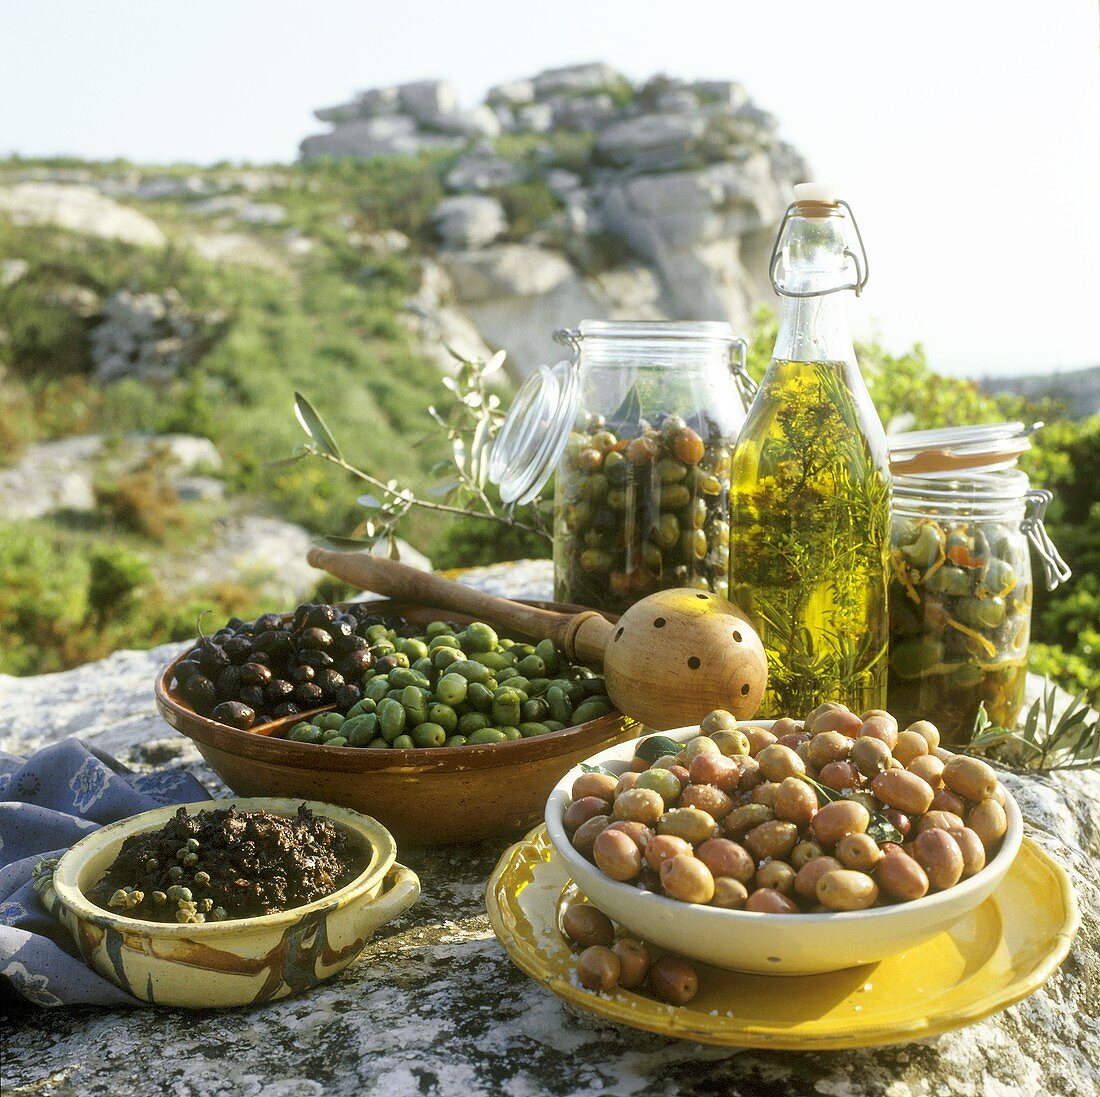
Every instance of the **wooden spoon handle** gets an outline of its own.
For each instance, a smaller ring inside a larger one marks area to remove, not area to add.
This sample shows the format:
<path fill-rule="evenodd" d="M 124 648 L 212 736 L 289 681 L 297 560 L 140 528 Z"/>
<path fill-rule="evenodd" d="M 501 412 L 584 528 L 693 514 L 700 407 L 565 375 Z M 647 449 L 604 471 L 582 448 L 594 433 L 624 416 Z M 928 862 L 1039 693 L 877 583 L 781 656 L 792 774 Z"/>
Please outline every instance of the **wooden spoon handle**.
<path fill-rule="evenodd" d="M 444 578 L 380 557 L 365 553 L 338 552 L 312 548 L 306 557 L 310 564 L 358 588 L 385 595 L 396 600 L 437 606 L 515 630 L 529 637 L 550 639 L 565 651 L 570 659 L 600 663 L 612 625 L 594 611 L 570 614 L 536 608 L 482 592 Z"/>

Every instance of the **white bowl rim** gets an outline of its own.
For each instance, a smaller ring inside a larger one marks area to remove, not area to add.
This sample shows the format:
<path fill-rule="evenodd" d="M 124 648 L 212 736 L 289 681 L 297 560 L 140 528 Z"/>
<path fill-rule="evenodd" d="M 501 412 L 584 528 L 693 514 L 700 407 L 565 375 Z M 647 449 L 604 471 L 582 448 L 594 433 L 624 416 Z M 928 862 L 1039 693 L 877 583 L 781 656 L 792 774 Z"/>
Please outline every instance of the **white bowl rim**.
<path fill-rule="evenodd" d="M 973 876 L 945 890 L 911 901 L 858 911 L 845 911 L 818 913 L 781 914 L 714 907 L 708 904 L 688 903 L 653 892 L 643 891 L 630 884 L 604 876 L 607 884 L 623 889 L 624 899 L 628 893 L 637 901 L 658 911 L 683 912 L 686 907 L 696 915 L 716 921 L 750 924 L 770 919 L 790 919 L 792 925 L 835 924 L 839 919 L 855 923 L 882 920 L 918 909 L 932 913 L 938 908 L 964 903 L 974 893 L 982 890 L 992 874 L 988 871 L 996 864 L 998 872 L 1006 872 L 1019 851 L 1023 836 L 1023 820 L 1018 804 L 1006 787 L 1005 806 L 1008 826 L 998 853 Z M 600 755 L 635 747 L 641 740 L 656 735 L 675 737 L 684 732 L 699 731 L 695 725 L 661 732 L 653 732 L 599 752 L 571 769 L 552 789 L 546 805 L 545 818 L 548 833 L 557 852 L 570 864 L 580 864 L 589 872 L 600 872 L 597 866 L 577 853 L 565 833 L 562 817 L 572 783 L 581 775 L 580 765 L 590 765 Z M 736 723 L 738 727 L 770 728 L 774 720 L 747 720 Z"/>
<path fill-rule="evenodd" d="M 349 808 L 301 798 L 260 797 L 233 797 L 182 804 L 165 805 L 106 825 L 86 836 L 64 853 L 54 870 L 52 884 L 60 902 L 80 919 L 100 927 L 163 937 L 222 937 L 251 932 L 256 933 L 295 924 L 310 914 L 341 907 L 358 898 L 363 889 L 378 881 L 384 881 L 396 863 L 397 845 L 389 831 L 378 820 Z M 158 827 L 181 807 L 192 813 L 203 810 L 221 810 L 233 805 L 243 810 L 267 810 L 284 816 L 301 805 L 339 825 L 343 825 L 368 842 L 372 855 L 363 871 L 339 889 L 312 902 L 270 914 L 213 922 L 179 924 L 134 918 L 97 906 L 76 883 L 80 872 L 96 845 L 118 846 L 131 835 Z"/>

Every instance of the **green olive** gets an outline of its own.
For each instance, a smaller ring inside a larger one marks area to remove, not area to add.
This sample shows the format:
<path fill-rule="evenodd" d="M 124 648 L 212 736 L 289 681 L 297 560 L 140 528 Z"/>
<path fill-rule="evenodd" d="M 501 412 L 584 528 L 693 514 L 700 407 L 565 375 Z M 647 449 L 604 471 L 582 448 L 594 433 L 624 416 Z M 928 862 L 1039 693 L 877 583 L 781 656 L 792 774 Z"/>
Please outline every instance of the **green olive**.
<path fill-rule="evenodd" d="M 905 679 L 915 679 L 921 677 L 943 662 L 944 648 L 943 642 L 927 635 L 920 635 L 891 646 L 890 657 L 890 667 L 898 677 Z"/>
<path fill-rule="evenodd" d="M 930 591 L 952 597 L 959 597 L 967 595 L 970 590 L 970 577 L 963 569 L 950 565 L 945 564 L 930 576 L 925 585 Z"/>
<path fill-rule="evenodd" d="M 939 559 L 944 549 L 944 536 L 938 525 L 931 523 L 925 523 L 920 526 L 915 539 L 910 543 L 904 543 L 899 546 L 901 554 L 909 564 L 922 570 L 927 569 Z"/>
<path fill-rule="evenodd" d="M 1005 606 L 1004 599 L 1000 597 L 991 597 L 985 598 L 970 597 L 962 599 L 956 608 L 957 616 L 962 623 L 974 628 L 994 629 L 1003 622 L 1005 615 Z"/>

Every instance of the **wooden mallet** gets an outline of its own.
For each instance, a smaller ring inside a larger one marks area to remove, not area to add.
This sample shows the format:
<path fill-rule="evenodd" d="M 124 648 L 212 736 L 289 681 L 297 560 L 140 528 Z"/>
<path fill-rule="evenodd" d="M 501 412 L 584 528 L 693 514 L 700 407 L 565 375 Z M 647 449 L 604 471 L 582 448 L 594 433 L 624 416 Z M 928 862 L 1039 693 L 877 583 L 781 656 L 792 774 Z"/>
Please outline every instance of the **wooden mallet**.
<path fill-rule="evenodd" d="M 531 638 L 552 640 L 571 661 L 602 668 L 610 700 L 623 712 L 657 731 L 694 724 L 713 709 L 725 709 L 744 720 L 755 715 L 767 684 L 767 663 L 761 639 L 746 616 L 732 602 L 713 594 L 685 588 L 665 590 L 643 598 L 613 623 L 592 609 L 572 614 L 541 609 L 477 591 L 458 583 L 377 556 L 313 548 L 307 556 L 310 564 L 353 586 L 399 600 L 462 613 Z"/>

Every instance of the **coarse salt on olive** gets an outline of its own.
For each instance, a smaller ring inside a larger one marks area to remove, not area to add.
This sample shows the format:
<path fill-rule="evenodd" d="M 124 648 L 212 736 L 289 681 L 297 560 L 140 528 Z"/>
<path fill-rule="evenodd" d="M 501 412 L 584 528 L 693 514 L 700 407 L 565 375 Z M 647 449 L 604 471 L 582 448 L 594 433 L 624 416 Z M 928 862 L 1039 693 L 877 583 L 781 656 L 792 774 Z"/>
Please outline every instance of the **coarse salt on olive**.
<path fill-rule="evenodd" d="M 655 824 L 664 813 L 665 806 L 661 795 L 653 789 L 637 786 L 617 796 L 614 801 L 612 813 L 616 819 L 639 822 L 648 825 Z"/>
<path fill-rule="evenodd" d="M 929 880 L 923 868 L 913 857 L 896 847 L 885 852 L 875 868 L 874 878 L 880 888 L 893 898 L 902 901 L 912 901 L 920 898 L 927 894 L 929 887 Z"/>
<path fill-rule="evenodd" d="M 717 821 L 723 818 L 733 808 L 733 802 L 727 794 L 715 786 L 704 784 L 692 784 L 683 789 L 680 802 L 683 807 L 694 807 L 704 811 Z"/>
<path fill-rule="evenodd" d="M 614 795 L 618 778 L 609 774 L 591 772 L 584 773 L 574 781 L 571 793 L 573 799 L 577 800 L 591 796 L 610 802 Z"/>
<path fill-rule="evenodd" d="M 593 856 L 599 869 L 612 879 L 625 882 L 636 878 L 641 869 L 642 854 L 636 842 L 627 834 L 622 831 L 609 828 L 597 835 L 593 843 Z"/>
<path fill-rule="evenodd" d="M 962 853 L 956 841 L 946 830 L 930 829 L 919 833 L 914 843 L 913 855 L 924 870 L 933 889 L 944 890 L 954 886 L 962 876 L 964 865 Z"/>
<path fill-rule="evenodd" d="M 580 826 L 589 819 L 599 815 L 609 814 L 612 806 L 606 801 L 593 796 L 588 796 L 572 802 L 563 814 L 563 823 L 567 829 L 574 830 Z"/>
<path fill-rule="evenodd" d="M 774 743 L 763 748 L 757 756 L 757 761 L 763 774 L 768 781 L 779 782 L 787 777 L 806 772 L 805 764 L 792 748 Z"/>
<path fill-rule="evenodd" d="M 739 909 L 743 907 L 748 897 L 748 891 L 745 885 L 740 881 L 731 877 L 716 877 L 714 894 L 709 904 L 723 909 Z"/>
<path fill-rule="evenodd" d="M 812 829 L 818 840 L 823 846 L 833 846 L 848 834 L 865 832 L 870 822 L 870 814 L 863 805 L 849 800 L 839 800 L 823 805 L 813 818 Z"/>
<path fill-rule="evenodd" d="M 927 755 L 929 751 L 927 740 L 917 732 L 907 730 L 900 733 L 894 746 L 892 752 L 894 756 L 904 767 L 908 767 L 917 757 Z"/>
<path fill-rule="evenodd" d="M 582 985 L 591 990 L 605 992 L 613 988 L 618 982 L 621 971 L 621 965 L 618 957 L 610 947 L 595 945 L 584 950 L 577 961 L 576 970 L 578 978 Z"/>
<path fill-rule="evenodd" d="M 667 895 L 685 902 L 700 903 L 708 903 L 714 894 L 714 879 L 712 874 L 704 863 L 692 855 L 682 854 L 671 858 L 661 864 L 660 871 L 661 886 Z"/>
<path fill-rule="evenodd" d="M 920 777 L 901 769 L 889 769 L 875 776 L 871 782 L 871 790 L 880 801 L 907 814 L 922 814 L 930 808 L 934 793 L 933 789 Z"/>
<path fill-rule="evenodd" d="M 580 825 L 573 834 L 571 839 L 573 847 L 584 856 L 590 858 L 592 854 L 592 847 L 596 836 L 610 825 L 613 819 L 608 815 L 598 815 L 590 818 Z"/>
<path fill-rule="evenodd" d="M 705 840 L 713 835 L 715 827 L 715 821 L 711 815 L 697 807 L 672 808 L 658 820 L 656 830 L 662 834 L 673 834 L 694 845 Z"/>
<path fill-rule="evenodd" d="M 659 871 L 662 863 L 674 856 L 683 855 L 693 856 L 692 846 L 683 839 L 671 834 L 657 834 L 647 843 L 644 855 L 645 860 L 648 866 L 655 871 Z"/>
<path fill-rule="evenodd" d="M 945 786 L 970 801 L 981 801 L 991 798 L 997 786 L 996 772 L 987 764 L 979 759 L 965 756 L 954 756 L 946 762 L 942 775 Z"/>
<path fill-rule="evenodd" d="M 750 831 L 744 836 L 743 843 L 746 849 L 758 860 L 766 858 L 784 858 L 793 848 L 798 839 L 798 828 L 792 823 L 780 820 L 773 820 L 761 824 Z"/>
<path fill-rule="evenodd" d="M 873 879 L 865 873 L 848 869 L 841 869 L 826 873 L 817 880 L 815 891 L 818 901 L 830 910 L 837 911 L 854 911 L 866 909 L 874 904 L 878 896 L 878 888 Z"/>
<path fill-rule="evenodd" d="M 801 827 L 807 826 L 818 810 L 817 794 L 811 786 L 797 777 L 788 777 L 781 782 L 773 800 L 772 806 L 777 818 L 791 822 Z"/>
<path fill-rule="evenodd" d="M 745 883 L 752 879 L 756 869 L 755 861 L 743 846 L 726 838 L 714 838 L 701 843 L 694 853 L 710 870 L 714 877 L 729 877 Z"/>
<path fill-rule="evenodd" d="M 650 953 L 644 942 L 624 937 L 611 946 L 620 963 L 619 985 L 627 989 L 632 989 L 641 985 L 645 980 L 651 965 Z"/>
<path fill-rule="evenodd" d="M 786 861 L 774 859 L 764 863 L 757 871 L 753 879 L 756 888 L 769 888 L 780 892 L 785 895 L 790 896 L 793 892 L 793 888 L 796 872 Z"/>
<path fill-rule="evenodd" d="M 838 859 L 831 856 L 823 855 L 811 859 L 800 867 L 795 875 L 794 888 L 797 895 L 803 899 L 810 900 L 815 898 L 817 881 L 826 873 L 844 868 Z"/>
<path fill-rule="evenodd" d="M 975 804 L 966 814 L 965 825 L 977 834 L 987 852 L 1003 837 L 1007 829 L 1007 815 L 1003 807 L 993 799 L 986 799 Z"/>

